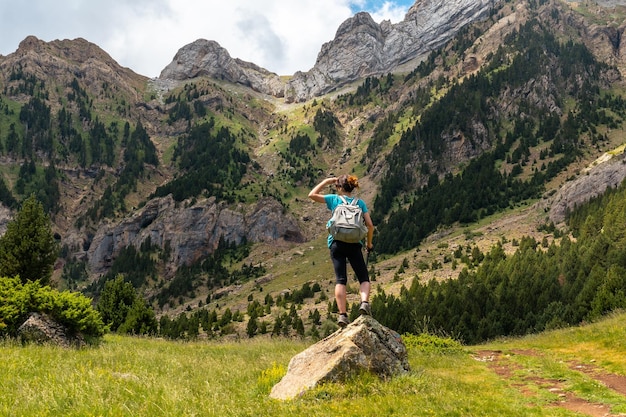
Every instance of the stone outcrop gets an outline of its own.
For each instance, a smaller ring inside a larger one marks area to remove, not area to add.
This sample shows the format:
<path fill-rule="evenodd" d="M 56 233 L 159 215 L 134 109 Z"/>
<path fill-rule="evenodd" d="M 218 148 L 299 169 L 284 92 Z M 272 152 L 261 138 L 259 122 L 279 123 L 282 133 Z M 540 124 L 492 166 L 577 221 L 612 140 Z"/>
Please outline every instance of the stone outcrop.
<path fill-rule="evenodd" d="M 13 218 L 12 214 L 9 208 L 0 203 L 0 236 L 5 235 L 3 234 L 7 231 L 8 224 Z"/>
<path fill-rule="evenodd" d="M 184 80 L 204 76 L 215 78 L 246 86 L 258 91 L 277 97 L 282 97 L 284 88 L 279 76 L 252 63 L 232 58 L 226 49 L 222 48 L 217 42 L 200 39 L 183 47 L 179 50 L 170 64 L 163 69 L 160 75 L 159 79 Z"/>
<path fill-rule="evenodd" d="M 346 327 L 336 332 L 292 358 L 289 364 L 287 374 L 271 390 L 270 397 L 283 400 L 290 399 L 295 397 L 323 382 L 342 382 L 352 375 L 365 371 L 372 372 L 382 378 L 386 378 L 410 371 L 406 348 L 399 334 L 383 326 L 370 316 L 362 316 Z"/>
<path fill-rule="evenodd" d="M 626 158 L 624 154 L 611 158 L 609 154 L 605 154 L 605 158 L 600 158 L 596 163 L 584 171 L 579 177 L 572 181 L 565 183 L 553 197 L 550 201 L 549 219 L 556 224 L 564 220 L 568 212 L 593 198 L 603 194 L 608 187 L 617 187 L 626 177 Z"/>
<path fill-rule="evenodd" d="M 213 252 L 218 246 L 221 238 L 227 242 L 239 244 L 245 240 L 249 242 L 272 242 L 279 241 L 300 242 L 304 240 L 296 220 L 283 212 L 283 207 L 276 200 L 269 198 L 259 200 L 255 206 L 240 205 L 235 209 L 222 202 L 217 202 L 214 197 L 201 200 L 190 206 L 176 203 L 171 196 L 151 200 L 143 207 L 121 222 L 113 224 L 103 224 L 97 231 L 89 247 L 87 254 L 90 270 L 96 274 L 104 273 L 122 249 L 131 245 L 138 248 L 148 237 L 152 243 L 164 248 L 167 244 L 171 249 L 171 264 L 174 269 L 182 265 L 189 265 Z"/>
<path fill-rule="evenodd" d="M 29 317 L 17 330 L 18 339 L 24 342 L 29 342 L 43 344 L 51 344 L 66 347 L 81 347 L 87 345 L 81 334 L 76 335 L 70 334 L 64 326 L 54 320 L 48 315 L 39 313 L 31 313 Z"/>

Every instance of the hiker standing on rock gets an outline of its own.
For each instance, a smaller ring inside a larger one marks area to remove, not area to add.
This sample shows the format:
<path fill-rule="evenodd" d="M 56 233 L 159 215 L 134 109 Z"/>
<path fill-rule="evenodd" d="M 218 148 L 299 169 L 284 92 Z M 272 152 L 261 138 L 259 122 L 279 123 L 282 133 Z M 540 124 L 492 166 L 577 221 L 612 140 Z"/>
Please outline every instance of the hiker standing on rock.
<path fill-rule="evenodd" d="M 332 232 L 328 237 L 328 244 L 336 278 L 335 297 L 339 311 L 338 324 L 344 328 L 349 322 L 347 311 L 347 262 L 349 262 L 360 284 L 360 292 L 361 302 L 359 310 L 361 315 L 371 315 L 371 308 L 369 303 L 370 287 L 371 287 L 367 267 L 362 252 L 363 243 L 369 254 L 373 249 L 372 243 L 374 227 L 366 205 L 364 201 L 352 195 L 359 186 L 357 176 L 343 175 L 339 177 L 326 178 L 314 187 L 309 194 L 309 198 L 316 202 L 325 203 L 329 210 L 334 213 L 336 208 L 343 203 L 350 203 L 359 207 L 367 230 L 365 238 L 354 243 L 345 242 L 334 238 Z M 321 194 L 322 188 L 334 185 L 338 194 Z"/>

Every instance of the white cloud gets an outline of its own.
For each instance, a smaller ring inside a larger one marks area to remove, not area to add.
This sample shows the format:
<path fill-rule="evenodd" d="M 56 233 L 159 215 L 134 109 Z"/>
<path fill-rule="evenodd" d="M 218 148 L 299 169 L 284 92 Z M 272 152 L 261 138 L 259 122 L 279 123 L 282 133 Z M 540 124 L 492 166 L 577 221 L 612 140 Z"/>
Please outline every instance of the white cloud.
<path fill-rule="evenodd" d="M 395 5 L 405 2 L 350 0 L 228 0 L 224 2 L 211 2 L 199 0 L 110 0 L 106 2 L 97 0 L 42 0 L 16 1 L 0 0 L 0 54 L 8 54 L 16 50 L 19 43 L 30 34 L 46 41 L 81 37 L 100 46 L 122 65 L 146 76 L 155 77 L 172 60 L 179 48 L 200 38 L 216 41 L 234 57 L 249 61 L 282 75 L 289 75 L 299 70 L 306 71 L 313 66 L 322 45 L 333 39 L 338 26 L 353 14 L 354 8 L 367 8 L 377 22 L 387 19 L 396 22 L 402 19 L 408 7 Z"/>
<path fill-rule="evenodd" d="M 399 22 L 403 20 L 408 10 L 406 6 L 401 5 L 388 1 L 384 1 L 380 8 L 371 12 L 370 13 L 375 21 L 379 23 L 384 20 L 389 20 L 393 23 Z"/>

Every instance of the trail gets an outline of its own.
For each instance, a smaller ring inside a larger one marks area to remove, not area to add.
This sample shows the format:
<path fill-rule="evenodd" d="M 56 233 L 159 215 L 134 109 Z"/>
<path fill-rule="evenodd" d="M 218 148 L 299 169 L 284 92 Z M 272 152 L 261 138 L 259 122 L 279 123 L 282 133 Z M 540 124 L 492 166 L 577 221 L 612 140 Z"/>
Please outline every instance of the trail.
<path fill-rule="evenodd" d="M 564 379 L 549 379 L 533 373 L 521 372 L 523 367 L 513 360 L 513 356 L 532 356 L 539 357 L 543 356 L 540 352 L 529 350 L 514 350 L 510 354 L 506 354 L 501 351 L 484 350 L 475 352 L 474 359 L 486 363 L 489 368 L 513 387 L 529 398 L 537 397 L 539 392 L 547 391 L 558 396 L 558 399 L 549 406 L 562 408 L 585 415 L 593 417 L 622 417 L 626 414 L 613 414 L 609 404 L 598 402 L 592 402 L 578 396 L 568 388 L 571 381 Z M 609 373 L 595 366 L 578 362 L 567 363 L 570 370 L 582 373 L 610 389 L 623 396 L 626 402 L 626 376 Z"/>

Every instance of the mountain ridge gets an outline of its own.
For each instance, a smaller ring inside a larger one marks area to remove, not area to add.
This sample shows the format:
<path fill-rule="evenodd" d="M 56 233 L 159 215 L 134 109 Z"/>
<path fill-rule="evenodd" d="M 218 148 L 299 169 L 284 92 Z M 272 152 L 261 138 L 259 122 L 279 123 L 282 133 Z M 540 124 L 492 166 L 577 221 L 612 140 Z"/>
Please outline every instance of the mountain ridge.
<path fill-rule="evenodd" d="M 274 97 L 284 98 L 288 102 L 302 102 L 330 92 L 346 84 L 368 76 L 378 76 L 394 70 L 400 65 L 419 58 L 435 49 L 451 38 L 460 28 L 485 16 L 494 3 L 492 0 L 457 0 L 445 2 L 438 0 L 418 0 L 409 10 L 403 21 L 396 24 L 386 21 L 376 24 L 368 12 L 360 12 L 348 19 L 339 26 L 334 39 L 322 45 L 314 66 L 306 72 L 298 71 L 285 82 L 277 75 L 250 63 L 232 58 L 217 42 L 200 39 L 179 49 L 174 59 L 161 73 L 159 78 L 179 80 L 192 79 L 198 76 L 207 75 L 245 85 Z"/>

